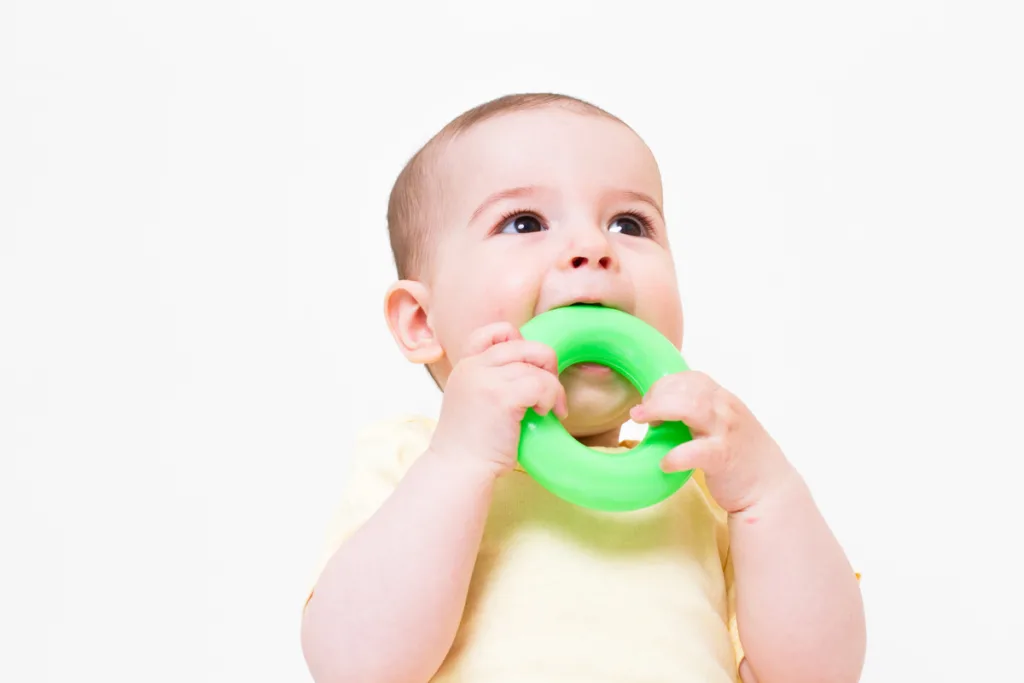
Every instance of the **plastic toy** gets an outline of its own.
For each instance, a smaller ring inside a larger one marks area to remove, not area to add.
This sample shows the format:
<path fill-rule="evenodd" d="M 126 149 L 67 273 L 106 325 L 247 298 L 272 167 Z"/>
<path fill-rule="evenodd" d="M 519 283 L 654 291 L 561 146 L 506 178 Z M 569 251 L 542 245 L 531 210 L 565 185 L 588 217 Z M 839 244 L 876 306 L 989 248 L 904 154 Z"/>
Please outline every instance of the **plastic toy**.
<path fill-rule="evenodd" d="M 644 439 L 630 451 L 623 453 L 605 453 L 583 445 L 567 432 L 553 411 L 542 417 L 529 409 L 523 419 L 518 455 L 520 464 L 536 481 L 556 495 L 576 505 L 603 511 L 631 511 L 651 506 L 667 498 L 687 482 L 693 470 L 665 474 L 659 463 L 670 449 L 693 438 L 688 427 L 680 422 L 666 422 L 649 427 Z M 559 374 L 572 365 L 585 362 L 598 363 L 618 372 L 631 382 L 643 396 L 661 376 L 689 370 L 687 365 L 673 344 L 649 324 L 625 312 L 601 306 L 575 305 L 549 310 L 531 319 L 520 330 L 524 338 L 541 342 L 552 347 L 556 354 Z"/>

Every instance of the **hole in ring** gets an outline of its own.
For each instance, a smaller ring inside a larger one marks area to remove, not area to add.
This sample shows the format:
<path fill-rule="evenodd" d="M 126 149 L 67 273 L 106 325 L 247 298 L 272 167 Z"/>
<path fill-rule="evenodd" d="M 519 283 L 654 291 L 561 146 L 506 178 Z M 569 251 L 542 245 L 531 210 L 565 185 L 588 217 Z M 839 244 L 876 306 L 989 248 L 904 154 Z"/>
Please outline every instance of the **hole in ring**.
<path fill-rule="evenodd" d="M 560 374 L 560 379 L 565 387 L 564 375 L 571 371 L 578 380 L 571 391 L 567 388 L 569 419 L 559 421 L 568 429 L 581 427 L 573 421 L 574 412 L 583 410 L 591 414 L 598 413 L 602 403 L 612 402 L 616 404 L 624 403 L 625 407 L 622 413 L 608 416 L 609 424 L 624 419 L 616 435 L 617 446 L 611 443 L 608 433 L 574 437 L 579 442 L 588 447 L 602 448 L 615 447 L 631 450 L 640 443 L 647 434 L 648 426 L 634 422 L 629 416 L 629 410 L 640 402 L 643 396 L 625 374 L 610 366 L 590 361 L 581 361 L 568 364 Z M 610 383 L 610 374 L 618 375 L 621 380 Z M 600 396 L 601 392 L 609 395 Z M 573 402 L 577 405 L 574 411 Z"/>

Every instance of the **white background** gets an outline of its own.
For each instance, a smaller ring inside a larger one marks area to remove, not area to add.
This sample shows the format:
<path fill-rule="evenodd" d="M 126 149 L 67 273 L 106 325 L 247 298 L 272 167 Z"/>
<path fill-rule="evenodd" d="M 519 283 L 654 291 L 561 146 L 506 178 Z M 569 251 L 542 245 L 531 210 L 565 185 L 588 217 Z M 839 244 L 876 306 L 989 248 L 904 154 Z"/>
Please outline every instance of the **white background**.
<path fill-rule="evenodd" d="M 308 681 L 299 646 L 299 614 L 346 468 L 353 430 L 375 416 L 436 411 L 440 397 L 422 369 L 404 364 L 380 315 L 383 291 L 393 276 L 384 223 L 387 192 L 404 161 L 437 129 L 467 107 L 508 92 L 552 89 L 590 99 L 633 124 L 660 158 L 687 319 L 684 356 L 749 403 L 807 478 L 864 581 L 870 640 L 864 682 L 1007 680 L 1024 634 L 1020 513 L 1022 344 L 1024 137 L 1022 18 L 1011 2 L 706 3 L 514 2 L 54 2 L 1 2 L 0 11 L 0 681 Z"/>

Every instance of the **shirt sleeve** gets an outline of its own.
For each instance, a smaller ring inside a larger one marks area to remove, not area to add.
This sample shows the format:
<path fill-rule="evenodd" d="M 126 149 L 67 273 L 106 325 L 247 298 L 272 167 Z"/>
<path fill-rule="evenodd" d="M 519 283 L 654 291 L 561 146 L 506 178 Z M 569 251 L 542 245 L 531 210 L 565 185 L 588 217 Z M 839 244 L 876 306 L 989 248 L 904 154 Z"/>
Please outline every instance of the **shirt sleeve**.
<path fill-rule="evenodd" d="M 404 417 L 399 419 L 373 423 L 358 433 L 351 451 L 349 472 L 333 516 L 326 528 L 324 544 L 310 584 L 303 607 L 308 604 L 320 575 L 335 552 L 358 528 L 364 524 L 389 497 L 412 463 L 428 447 L 434 423 L 423 417 Z"/>
<path fill-rule="evenodd" d="M 736 607 L 736 595 L 734 574 L 731 551 L 727 555 L 724 567 L 727 595 L 728 628 L 735 653 L 737 666 L 737 680 L 740 681 L 738 669 L 744 658 L 745 654 L 739 635 Z"/>

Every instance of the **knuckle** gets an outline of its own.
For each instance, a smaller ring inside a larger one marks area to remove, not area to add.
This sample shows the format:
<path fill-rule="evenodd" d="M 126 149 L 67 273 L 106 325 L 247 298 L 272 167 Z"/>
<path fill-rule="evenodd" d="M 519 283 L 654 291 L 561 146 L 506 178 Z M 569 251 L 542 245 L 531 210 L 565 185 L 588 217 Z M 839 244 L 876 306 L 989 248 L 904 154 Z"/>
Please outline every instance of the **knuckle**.
<path fill-rule="evenodd" d="M 528 382 L 528 390 L 531 398 L 536 399 L 543 397 L 546 392 L 546 386 L 540 377 L 532 376 Z"/>
<path fill-rule="evenodd" d="M 505 321 L 502 321 L 497 323 L 491 328 L 494 334 L 511 339 L 520 337 L 518 330 L 513 324 Z"/>
<path fill-rule="evenodd" d="M 555 352 L 551 347 L 541 342 L 532 340 L 523 340 L 523 346 L 524 352 L 529 354 L 538 360 L 544 362 L 553 361 L 555 358 Z"/>
<path fill-rule="evenodd" d="M 676 382 L 675 378 L 672 375 L 660 377 L 651 384 L 646 393 L 648 397 L 657 395 L 667 386 L 673 386 Z"/>
<path fill-rule="evenodd" d="M 485 325 L 475 329 L 470 336 L 470 344 L 476 346 L 481 346 L 491 335 L 493 327 L 489 325 Z"/>
<path fill-rule="evenodd" d="M 707 374 L 699 371 L 698 370 L 694 377 L 696 386 L 699 392 L 706 395 L 714 393 L 718 386 Z"/>
<path fill-rule="evenodd" d="M 690 376 L 694 381 L 704 383 L 710 382 L 711 380 L 709 376 L 706 372 L 699 370 L 692 370 L 685 374 Z"/>
<path fill-rule="evenodd" d="M 549 362 L 553 365 L 557 366 L 557 354 L 553 348 L 545 344 L 540 344 L 540 352 L 542 356 L 545 360 Z"/>
<path fill-rule="evenodd" d="M 534 388 L 535 384 L 530 376 L 524 374 L 521 368 L 517 367 L 516 369 L 507 375 L 507 381 L 502 383 L 503 387 L 500 399 L 501 401 L 514 406 L 531 405 L 535 394 Z"/>
<path fill-rule="evenodd" d="M 739 411 L 737 403 L 731 395 L 723 390 L 719 389 L 713 393 L 713 398 L 712 403 L 714 415 L 717 423 L 728 431 L 732 431 L 739 422 Z"/>
<path fill-rule="evenodd" d="M 729 464 L 732 458 L 732 451 L 720 439 L 712 438 L 708 440 L 706 447 L 711 458 L 723 464 Z"/>

